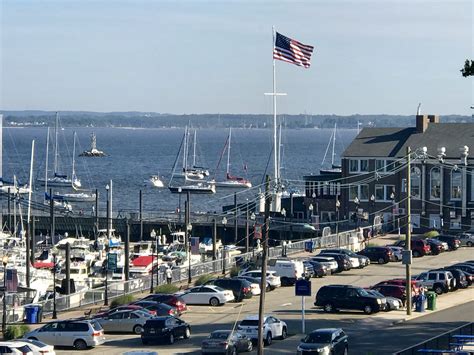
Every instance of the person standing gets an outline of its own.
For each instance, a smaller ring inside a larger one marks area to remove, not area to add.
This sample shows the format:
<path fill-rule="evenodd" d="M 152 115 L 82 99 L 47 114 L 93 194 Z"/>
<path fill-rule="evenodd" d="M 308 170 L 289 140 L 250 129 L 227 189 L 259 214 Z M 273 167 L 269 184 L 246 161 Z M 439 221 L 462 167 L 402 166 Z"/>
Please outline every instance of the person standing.
<path fill-rule="evenodd" d="M 172 271 L 170 267 L 168 267 L 165 272 L 167 283 L 167 284 L 171 284 L 172 280 Z"/>

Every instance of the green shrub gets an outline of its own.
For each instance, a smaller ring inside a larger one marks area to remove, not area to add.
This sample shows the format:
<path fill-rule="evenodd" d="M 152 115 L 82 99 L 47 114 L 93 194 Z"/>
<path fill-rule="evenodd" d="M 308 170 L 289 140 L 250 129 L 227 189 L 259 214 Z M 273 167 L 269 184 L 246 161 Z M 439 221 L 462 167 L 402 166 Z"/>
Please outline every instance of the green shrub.
<path fill-rule="evenodd" d="M 366 247 L 378 247 L 379 245 L 375 243 L 370 242 L 366 244 Z"/>
<path fill-rule="evenodd" d="M 23 337 L 24 335 L 30 331 L 29 327 L 26 325 L 23 324 L 19 325 L 10 325 L 6 327 L 4 340 L 10 340 Z"/>
<path fill-rule="evenodd" d="M 172 294 L 179 291 L 179 289 L 176 285 L 172 284 L 165 284 L 163 285 L 157 286 L 154 290 L 155 293 Z"/>
<path fill-rule="evenodd" d="M 435 230 L 430 230 L 432 231 L 429 231 L 425 233 L 424 232 L 424 237 L 427 238 L 434 238 L 438 236 L 439 236 L 439 232 Z"/>
<path fill-rule="evenodd" d="M 240 270 L 241 269 L 237 266 L 233 266 L 230 270 L 230 277 L 234 277 L 238 276 L 238 274 Z"/>
<path fill-rule="evenodd" d="M 207 275 L 201 275 L 195 282 L 195 286 L 199 286 L 202 285 L 208 281 L 214 278 L 215 278 L 215 276 L 206 274 Z"/>
<path fill-rule="evenodd" d="M 111 304 L 111 308 L 114 308 L 122 305 L 126 305 L 132 302 L 133 302 L 134 299 L 132 295 L 122 295 L 112 300 Z"/>

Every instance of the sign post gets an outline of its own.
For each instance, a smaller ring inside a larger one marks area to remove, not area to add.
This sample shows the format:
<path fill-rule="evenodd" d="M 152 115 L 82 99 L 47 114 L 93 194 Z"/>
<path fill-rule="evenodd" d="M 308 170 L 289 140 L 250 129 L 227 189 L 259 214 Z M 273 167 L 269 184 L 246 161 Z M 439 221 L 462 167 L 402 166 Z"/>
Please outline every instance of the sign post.
<path fill-rule="evenodd" d="M 302 333 L 305 334 L 305 296 L 311 296 L 311 281 L 304 279 L 298 279 L 295 284 L 295 295 L 297 296 L 301 296 L 302 321 Z"/>

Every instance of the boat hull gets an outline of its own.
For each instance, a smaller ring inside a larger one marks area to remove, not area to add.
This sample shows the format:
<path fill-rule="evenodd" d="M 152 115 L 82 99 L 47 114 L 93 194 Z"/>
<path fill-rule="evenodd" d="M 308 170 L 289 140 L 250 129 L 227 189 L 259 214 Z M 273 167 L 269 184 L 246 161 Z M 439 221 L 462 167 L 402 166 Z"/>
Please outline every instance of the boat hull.
<path fill-rule="evenodd" d="M 231 181 L 227 181 L 215 182 L 211 181 L 210 183 L 215 186 L 217 187 L 226 188 L 251 188 L 252 186 L 251 182 L 245 182 Z"/>
<path fill-rule="evenodd" d="M 197 185 L 190 185 L 186 186 L 174 187 L 170 186 L 168 187 L 171 193 L 185 193 L 189 192 L 193 194 L 214 194 L 216 191 L 215 186 L 211 185 L 195 186 Z"/>

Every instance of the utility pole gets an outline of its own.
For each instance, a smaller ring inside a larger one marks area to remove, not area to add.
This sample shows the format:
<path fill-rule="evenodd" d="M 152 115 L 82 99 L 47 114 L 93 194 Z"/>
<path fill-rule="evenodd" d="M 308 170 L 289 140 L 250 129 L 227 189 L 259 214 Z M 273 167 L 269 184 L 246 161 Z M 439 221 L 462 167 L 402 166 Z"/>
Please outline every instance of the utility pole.
<path fill-rule="evenodd" d="M 411 148 L 407 146 L 407 220 L 406 243 L 406 256 L 405 260 L 406 270 L 406 279 L 407 309 L 407 315 L 411 315 L 412 309 L 412 299 L 411 276 L 411 264 L 412 260 L 411 243 Z"/>
<path fill-rule="evenodd" d="M 248 201 L 247 199 L 246 210 L 246 220 L 245 225 L 246 237 L 245 252 L 248 253 L 249 251 L 249 246 L 250 242 L 249 240 L 250 236 L 249 231 L 249 206 Z"/>
<path fill-rule="evenodd" d="M 237 244 L 238 242 L 238 222 L 237 203 L 237 193 L 234 193 L 234 243 Z"/>
<path fill-rule="evenodd" d="M 142 190 L 140 190 L 139 193 L 139 212 L 140 230 L 140 242 L 143 241 L 143 213 L 142 215 L 143 209 L 143 203 Z"/>
<path fill-rule="evenodd" d="M 217 259 L 217 252 L 216 248 L 217 240 L 217 222 L 215 218 L 213 220 L 213 235 L 212 233 L 213 239 L 213 248 L 212 259 L 215 260 Z"/>
<path fill-rule="evenodd" d="M 98 205 L 99 195 L 98 189 L 95 189 L 95 224 L 96 230 L 95 239 L 96 243 L 97 241 L 99 226 L 99 217 L 98 213 L 99 213 L 98 209 Z"/>
<path fill-rule="evenodd" d="M 11 225 L 11 189 L 12 188 L 8 187 L 8 196 L 7 200 L 8 218 L 8 227 L 10 234 L 12 230 Z"/>
<path fill-rule="evenodd" d="M 124 269 L 125 277 L 125 281 L 129 281 L 130 258 L 130 252 L 129 248 L 130 238 L 130 222 L 128 218 L 126 221 L 126 231 L 125 248 L 124 253 L 125 251 L 125 260 Z"/>
<path fill-rule="evenodd" d="M 262 257 L 261 276 L 260 285 L 261 291 L 259 305 L 258 332 L 257 355 L 263 355 L 264 351 L 263 342 L 263 332 L 264 310 L 265 296 L 266 286 L 267 258 L 267 252 L 269 236 L 270 207 L 271 202 L 270 193 L 269 195 L 270 179 L 268 174 L 266 178 L 265 191 L 265 232 L 264 239 L 262 245 L 263 248 L 262 253 Z"/>

